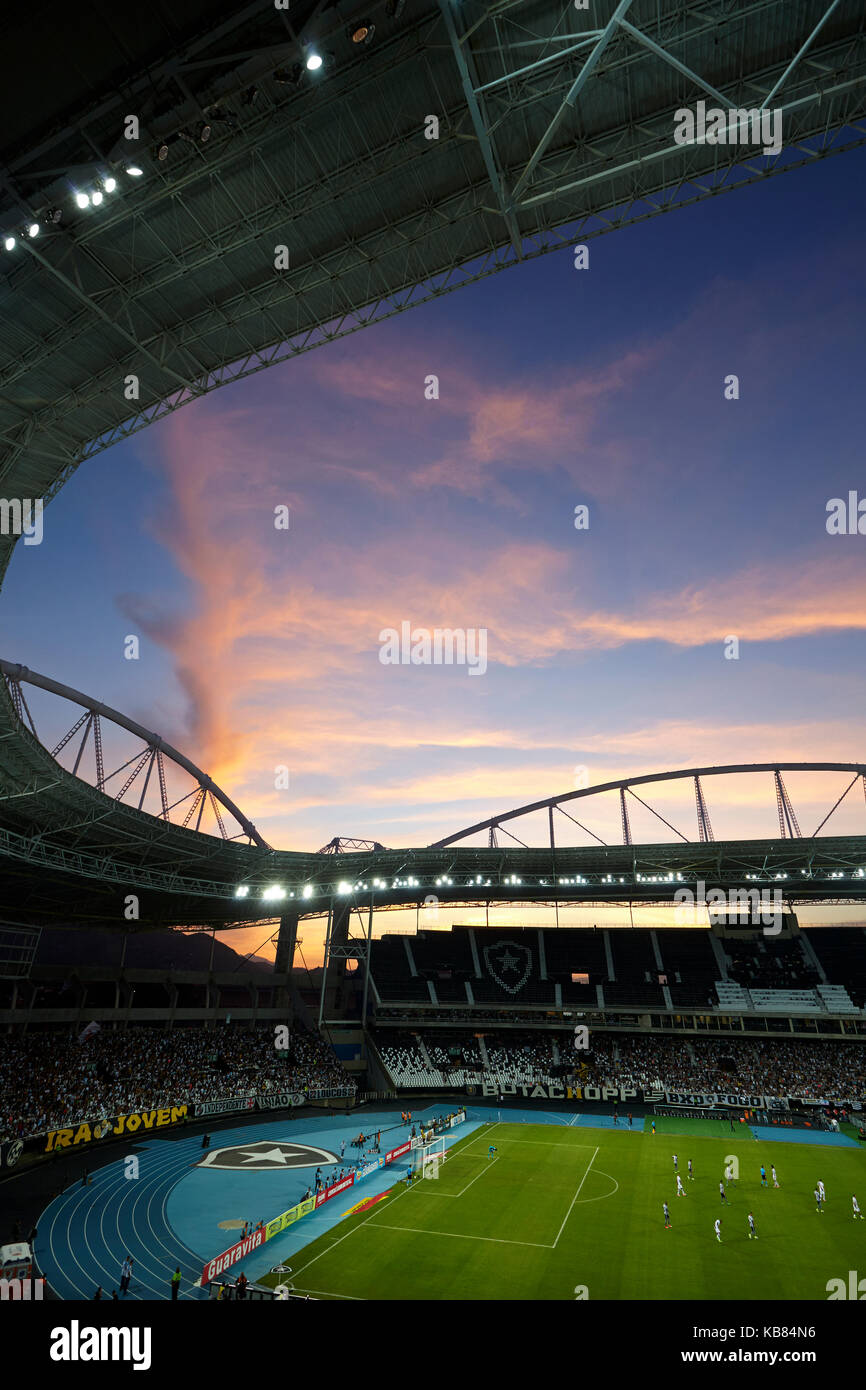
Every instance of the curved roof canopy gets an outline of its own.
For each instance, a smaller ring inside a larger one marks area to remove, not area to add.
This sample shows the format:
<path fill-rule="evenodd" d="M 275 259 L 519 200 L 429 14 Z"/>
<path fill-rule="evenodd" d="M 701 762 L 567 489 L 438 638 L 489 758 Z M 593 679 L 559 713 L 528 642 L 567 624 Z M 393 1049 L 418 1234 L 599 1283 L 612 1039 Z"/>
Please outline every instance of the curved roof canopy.
<path fill-rule="evenodd" d="M 582 11 L 556 0 L 379 0 L 376 4 L 293 0 L 291 6 L 161 1 L 119 32 L 117 12 L 103 0 L 86 9 L 55 4 L 6 18 L 5 50 L 25 60 L 34 46 L 32 99 L 6 87 L 0 104 L 0 496 L 49 500 L 83 459 L 208 391 L 518 262 L 804 164 L 866 140 L 866 37 L 861 0 L 609 0 Z M 701 102 L 724 109 L 781 111 L 783 149 L 768 158 L 754 145 L 676 142 L 677 111 Z M 352 42 L 362 15 L 375 23 L 370 43 Z M 0 576 L 15 538 L 0 534 Z M 324 59 L 317 73 L 304 66 L 314 50 Z"/>

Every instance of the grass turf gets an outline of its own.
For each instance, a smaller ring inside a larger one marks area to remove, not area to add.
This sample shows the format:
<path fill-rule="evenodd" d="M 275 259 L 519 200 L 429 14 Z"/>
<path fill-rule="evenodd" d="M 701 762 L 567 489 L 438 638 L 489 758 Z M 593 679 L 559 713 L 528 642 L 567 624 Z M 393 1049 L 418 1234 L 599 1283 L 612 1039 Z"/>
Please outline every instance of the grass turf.
<path fill-rule="evenodd" d="M 826 1281 L 866 1267 L 866 1220 L 853 1220 L 851 1196 L 855 1191 L 866 1212 L 866 1172 L 863 1153 L 851 1149 L 756 1143 L 748 1131 L 719 1140 L 697 1132 L 675 1145 L 670 1134 L 629 1133 L 496 1123 L 453 1145 L 436 1181 L 417 1178 L 409 1190 L 402 1181 L 370 1211 L 351 1217 L 292 1257 L 294 1289 L 324 1297 L 367 1299 L 575 1299 L 577 1286 L 585 1286 L 589 1299 L 827 1299 Z M 718 1185 L 730 1156 L 738 1159 L 740 1178 L 728 1184 L 728 1205 L 722 1206 Z M 820 1176 L 828 1194 L 825 1215 L 817 1214 L 812 1192 Z M 676 1150 L 686 1196 L 677 1198 L 672 1156 Z M 747 1212 L 753 1210 L 758 1240 L 748 1238 Z M 662 1201 L 668 1200 L 673 1226 L 665 1230 Z M 781 1186 L 773 1190 L 769 1168 L 775 1162 Z M 723 1244 L 716 1241 L 713 1222 L 721 1215 Z M 767 1167 L 769 1188 L 760 1187 L 760 1163 Z M 687 1159 L 693 1160 L 695 1180 L 687 1180 Z M 498 1149 L 494 1160 L 486 1156 L 490 1142 Z M 257 1281 L 277 1283 L 279 1275 Z"/>

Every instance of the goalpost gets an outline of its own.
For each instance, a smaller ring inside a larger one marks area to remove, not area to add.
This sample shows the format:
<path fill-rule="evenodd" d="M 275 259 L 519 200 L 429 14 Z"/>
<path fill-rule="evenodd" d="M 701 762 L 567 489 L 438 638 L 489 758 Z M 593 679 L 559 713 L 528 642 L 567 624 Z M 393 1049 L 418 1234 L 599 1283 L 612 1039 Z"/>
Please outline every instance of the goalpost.
<path fill-rule="evenodd" d="M 443 1136 L 432 1139 L 428 1144 L 420 1146 L 413 1151 L 413 1176 L 428 1179 L 436 1179 L 439 1175 L 439 1169 L 446 1159 L 446 1142 Z"/>

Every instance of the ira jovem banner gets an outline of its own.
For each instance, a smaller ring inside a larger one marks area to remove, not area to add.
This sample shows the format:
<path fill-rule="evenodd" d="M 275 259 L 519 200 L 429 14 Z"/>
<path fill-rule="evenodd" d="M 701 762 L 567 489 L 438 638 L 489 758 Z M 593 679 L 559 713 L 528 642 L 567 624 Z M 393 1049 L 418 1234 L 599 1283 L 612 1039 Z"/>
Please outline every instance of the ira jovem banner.
<path fill-rule="evenodd" d="M 177 1107 L 167 1107 L 163 1109 L 122 1114 L 113 1118 L 81 1123 L 77 1127 L 52 1130 L 42 1137 L 45 1141 L 40 1150 L 46 1153 L 90 1143 L 103 1139 L 138 1134 L 180 1123 L 187 1118 L 188 1107 L 184 1105 Z"/>

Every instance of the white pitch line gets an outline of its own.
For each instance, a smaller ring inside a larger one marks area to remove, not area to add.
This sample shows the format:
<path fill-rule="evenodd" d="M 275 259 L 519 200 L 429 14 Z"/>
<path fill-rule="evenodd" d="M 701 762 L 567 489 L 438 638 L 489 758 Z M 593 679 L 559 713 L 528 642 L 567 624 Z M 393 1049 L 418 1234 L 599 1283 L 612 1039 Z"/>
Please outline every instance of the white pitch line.
<path fill-rule="evenodd" d="M 368 1217 L 343 1235 L 334 1241 L 325 1249 L 306 1264 L 297 1270 L 298 1275 L 325 1255 L 329 1253 L 344 1240 L 364 1227 L 370 1222 L 371 1217 Z M 401 1197 L 408 1188 L 404 1188 L 403 1192 L 398 1192 L 392 1201 L 392 1204 Z M 371 1216 L 376 1213 L 374 1211 Z"/>
<path fill-rule="evenodd" d="M 510 1136 L 500 1142 L 507 1145 L 514 1144 L 527 1144 L 536 1146 L 551 1147 L 569 1153 L 579 1148 L 590 1148 L 589 1142 L 581 1142 L 574 1144 L 566 1142 L 552 1141 L 536 1141 Z M 454 1157 L 459 1157 L 464 1150 L 460 1150 Z"/>
<path fill-rule="evenodd" d="M 378 1222 L 373 1222 L 374 1227 L 399 1231 L 405 1231 L 413 1233 L 437 1235 L 452 1238 L 466 1239 L 494 1243 L 505 1243 L 534 1248 L 552 1249 L 556 1247 L 550 1245 L 497 1238 L 479 1236 L 457 1233 L 444 1232 L 432 1229 L 414 1228 L 402 1226 L 394 1226 Z"/>
<path fill-rule="evenodd" d="M 599 1150 L 599 1147 L 596 1147 L 581 1181 L 573 1198 L 552 1248 L 556 1248 L 559 1239 L 570 1215 L 574 1205 L 578 1198 L 581 1190 Z"/>
<path fill-rule="evenodd" d="M 489 1162 L 487 1168 L 482 1168 L 480 1172 L 459 1192 L 455 1194 L 451 1194 L 456 1198 L 462 1196 L 484 1173 L 486 1171 L 498 1161 L 498 1158 L 494 1158 L 491 1165 Z"/>

